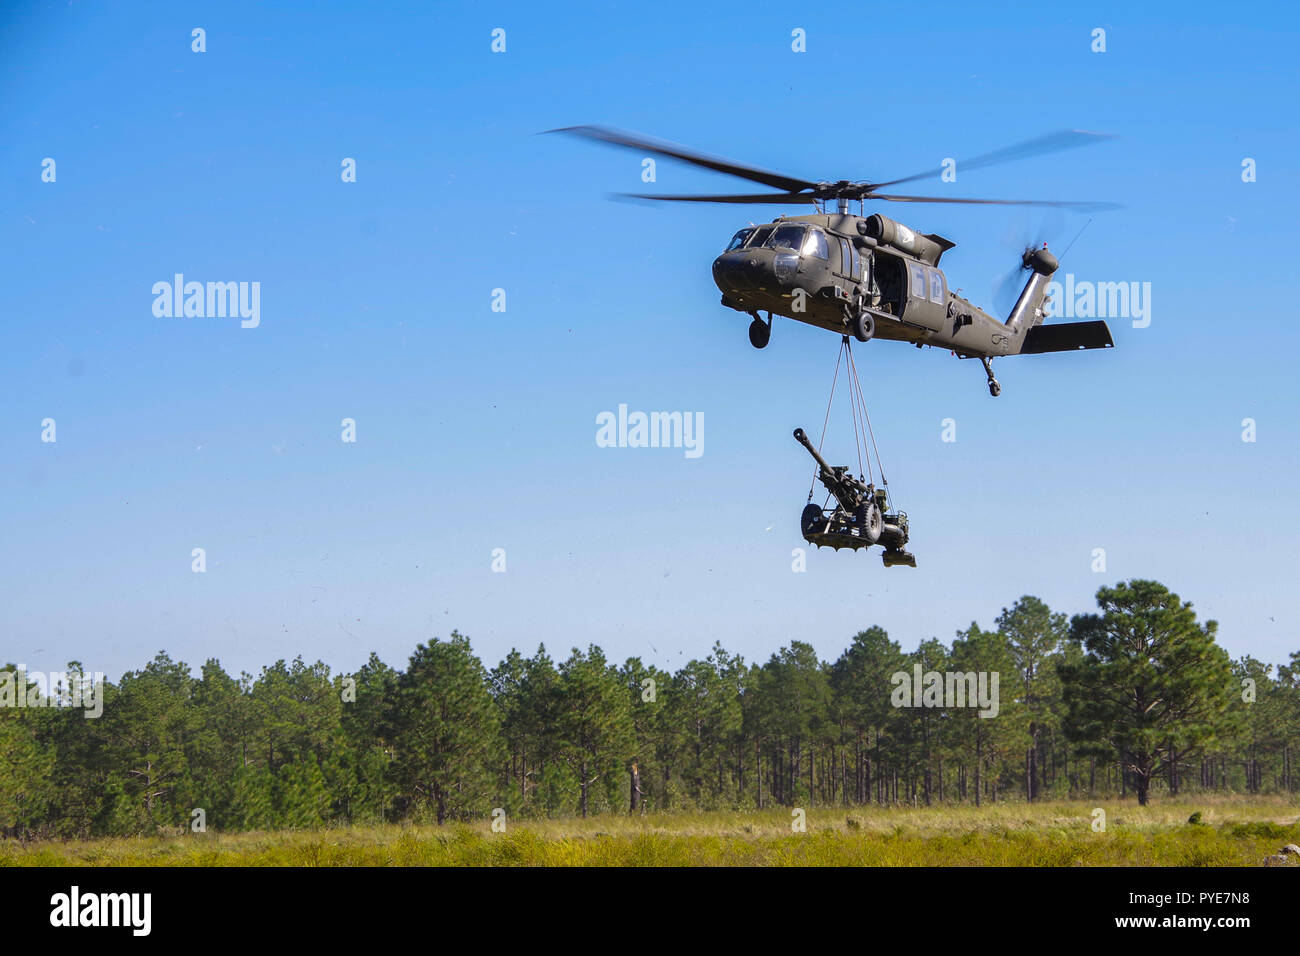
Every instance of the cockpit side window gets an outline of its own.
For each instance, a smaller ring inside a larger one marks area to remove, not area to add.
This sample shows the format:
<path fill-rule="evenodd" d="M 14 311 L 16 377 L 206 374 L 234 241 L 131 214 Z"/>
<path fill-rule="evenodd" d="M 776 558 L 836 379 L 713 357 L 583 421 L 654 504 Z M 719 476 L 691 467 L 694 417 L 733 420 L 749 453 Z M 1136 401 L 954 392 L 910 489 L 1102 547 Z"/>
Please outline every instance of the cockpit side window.
<path fill-rule="evenodd" d="M 804 255 L 811 256 L 825 260 L 829 259 L 828 247 L 825 235 L 818 229 L 810 228 L 802 250 Z"/>
<path fill-rule="evenodd" d="M 738 231 L 726 246 L 725 252 L 729 252 L 743 247 L 746 242 L 755 231 L 755 227 L 747 227 Z"/>
<path fill-rule="evenodd" d="M 765 242 L 766 247 L 774 249 L 787 249 L 798 253 L 802 248 L 807 227 L 800 225 L 781 225 L 776 228 L 769 239 Z"/>

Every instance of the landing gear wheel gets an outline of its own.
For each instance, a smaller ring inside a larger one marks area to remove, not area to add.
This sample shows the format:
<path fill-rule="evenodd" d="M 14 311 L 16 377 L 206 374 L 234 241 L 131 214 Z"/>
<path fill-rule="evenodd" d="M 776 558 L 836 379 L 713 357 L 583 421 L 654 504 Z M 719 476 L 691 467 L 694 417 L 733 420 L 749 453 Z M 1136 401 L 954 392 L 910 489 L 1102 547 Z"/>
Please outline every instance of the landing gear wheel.
<path fill-rule="evenodd" d="M 800 520 L 800 531 L 805 538 L 811 533 L 822 530 L 824 526 L 824 517 L 822 508 L 813 503 L 809 503 L 803 510 Z"/>
<path fill-rule="evenodd" d="M 861 342 L 867 342 L 873 337 L 875 329 L 874 318 L 868 313 L 864 311 L 852 318 L 850 324 L 853 335 Z"/>
<path fill-rule="evenodd" d="M 766 323 L 755 316 L 749 328 L 749 339 L 753 347 L 757 349 L 762 349 L 766 347 L 770 341 L 771 329 L 770 321 Z"/>
<path fill-rule="evenodd" d="M 883 516 L 879 507 L 874 500 L 862 504 L 858 507 L 856 516 L 860 534 L 870 545 L 878 542 L 883 529 Z"/>
<path fill-rule="evenodd" d="M 1001 392 L 1001 388 L 994 376 L 991 365 L 991 357 L 982 357 L 982 363 L 988 379 L 988 385 L 990 392 L 993 397 L 999 396 Z"/>

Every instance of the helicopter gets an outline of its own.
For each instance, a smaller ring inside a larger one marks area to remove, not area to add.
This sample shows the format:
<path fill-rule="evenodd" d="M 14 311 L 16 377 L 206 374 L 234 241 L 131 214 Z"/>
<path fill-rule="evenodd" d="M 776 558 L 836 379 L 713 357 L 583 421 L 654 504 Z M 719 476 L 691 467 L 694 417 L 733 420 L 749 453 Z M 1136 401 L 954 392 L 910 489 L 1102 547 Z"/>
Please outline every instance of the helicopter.
<path fill-rule="evenodd" d="M 1098 210 L 1117 207 L 1112 203 L 931 197 L 879 192 L 888 187 L 940 175 L 945 167 L 882 182 L 805 180 L 710 156 L 680 145 L 590 124 L 550 130 L 677 160 L 761 184 L 776 191 L 750 194 L 687 195 L 624 193 L 619 196 L 640 200 L 745 204 L 804 204 L 814 206 L 815 214 L 778 217 L 768 223 L 740 228 L 713 262 L 712 273 L 724 306 L 750 315 L 749 342 L 760 350 L 769 344 L 774 316 L 782 316 L 864 342 L 877 339 L 948 349 L 960 358 L 979 358 L 992 396 L 1002 393 L 991 364 L 996 357 L 1114 347 L 1110 331 L 1104 320 L 1044 324 L 1051 278 L 1060 262 L 1045 246 L 1024 248 L 1018 270 L 1030 273 L 1006 320 L 999 320 L 950 289 L 939 261 L 956 243 L 934 233 L 923 233 L 881 214 L 864 215 L 867 201 L 1016 205 Z M 963 171 L 1110 139 L 1106 134 L 1064 129 L 958 163 Z M 852 201 L 858 202 L 858 216 L 849 212 Z"/>

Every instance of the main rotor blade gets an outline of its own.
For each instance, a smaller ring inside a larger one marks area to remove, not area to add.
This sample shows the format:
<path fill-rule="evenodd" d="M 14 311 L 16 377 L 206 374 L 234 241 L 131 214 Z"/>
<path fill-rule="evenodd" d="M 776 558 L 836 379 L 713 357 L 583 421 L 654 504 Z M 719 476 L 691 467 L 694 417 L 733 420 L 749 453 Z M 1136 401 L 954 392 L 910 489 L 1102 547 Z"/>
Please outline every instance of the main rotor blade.
<path fill-rule="evenodd" d="M 744 204 L 767 204 L 814 203 L 814 197 L 806 193 L 789 192 L 785 193 L 774 193 L 739 195 L 649 194 L 616 193 L 617 197 L 662 201 L 687 202 L 710 202 Z"/>
<path fill-rule="evenodd" d="M 1116 138 L 1114 135 L 1080 130 L 1060 130 L 957 163 L 956 169 L 961 172 L 1052 152 L 1062 151 Z M 874 184 L 878 187 L 890 186 L 941 175 L 945 168 L 941 166 L 910 176 Z"/>
<path fill-rule="evenodd" d="M 794 192 L 814 187 L 814 183 L 696 152 L 679 145 L 597 126 L 584 125 L 547 131 L 571 134 L 615 145 L 668 157 L 779 189 Z"/>
<path fill-rule="evenodd" d="M 875 199 L 902 202 L 971 204 L 990 204 L 1069 208 L 1086 211 L 1097 211 L 1121 208 L 1119 204 L 1108 202 L 1011 200 L 995 199 L 935 197 L 885 194 L 870 192 L 863 198 L 868 201 Z"/>

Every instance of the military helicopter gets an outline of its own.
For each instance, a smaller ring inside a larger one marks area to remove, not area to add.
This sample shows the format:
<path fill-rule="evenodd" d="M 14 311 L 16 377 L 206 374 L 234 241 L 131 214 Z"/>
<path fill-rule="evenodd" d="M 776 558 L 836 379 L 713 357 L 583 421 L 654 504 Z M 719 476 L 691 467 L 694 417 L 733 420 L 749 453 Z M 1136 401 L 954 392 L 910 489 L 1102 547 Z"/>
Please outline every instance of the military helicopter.
<path fill-rule="evenodd" d="M 959 357 L 981 359 L 993 397 L 1002 392 L 991 366 L 994 357 L 1113 347 L 1113 339 L 1104 320 L 1043 325 L 1050 280 L 1060 263 L 1046 247 L 1024 249 L 1018 267 L 1030 274 L 1006 320 L 1002 322 L 951 290 L 939 265 L 942 255 L 956 244 L 938 235 L 920 232 L 880 214 L 864 215 L 866 201 L 1042 206 L 1092 210 L 1116 207 L 1110 203 L 930 197 L 879 192 L 885 188 L 942 174 L 943 167 L 883 182 L 813 181 L 791 177 L 699 153 L 679 145 L 597 126 L 578 126 L 552 130 L 681 161 L 762 184 L 776 191 L 752 194 L 677 195 L 624 193 L 623 197 L 656 201 L 749 204 L 810 204 L 817 210 L 815 214 L 779 217 L 768 223 L 740 228 L 711 266 L 724 306 L 750 315 L 749 340 L 756 349 L 768 346 L 775 314 L 867 342 L 875 338 L 949 349 Z M 956 164 L 963 171 L 1110 139 L 1104 134 L 1065 129 Z M 850 214 L 850 202 L 859 202 L 859 215 Z"/>

